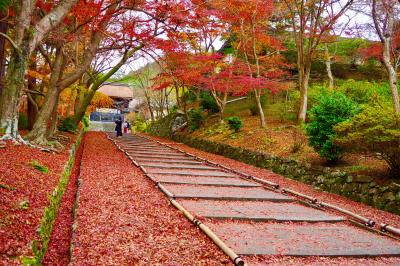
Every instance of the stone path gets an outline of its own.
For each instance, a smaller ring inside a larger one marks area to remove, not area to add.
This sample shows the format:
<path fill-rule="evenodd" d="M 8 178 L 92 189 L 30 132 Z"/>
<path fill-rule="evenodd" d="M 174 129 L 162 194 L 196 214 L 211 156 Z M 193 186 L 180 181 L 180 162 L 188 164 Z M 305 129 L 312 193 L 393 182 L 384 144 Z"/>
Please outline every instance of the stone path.
<path fill-rule="evenodd" d="M 220 167 L 209 165 L 183 153 L 159 144 L 146 138 L 138 136 L 126 136 L 116 140 L 123 150 L 145 170 L 150 178 L 162 186 L 168 196 L 174 198 L 191 213 L 195 216 L 205 219 L 204 223 L 208 226 L 231 248 L 238 254 L 247 255 L 325 256 L 400 256 L 400 242 L 374 232 L 354 226 L 344 217 L 336 215 L 305 205 L 293 198 L 278 192 L 267 189 L 259 184 L 243 178 Z"/>

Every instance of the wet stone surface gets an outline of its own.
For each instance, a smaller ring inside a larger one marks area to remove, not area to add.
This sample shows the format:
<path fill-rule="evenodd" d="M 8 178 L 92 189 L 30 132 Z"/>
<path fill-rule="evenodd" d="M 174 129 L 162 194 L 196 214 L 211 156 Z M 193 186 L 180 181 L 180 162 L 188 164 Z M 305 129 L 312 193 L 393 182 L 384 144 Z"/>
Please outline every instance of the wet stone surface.
<path fill-rule="evenodd" d="M 148 150 L 150 151 L 140 150 L 125 150 L 128 152 L 134 154 L 153 155 L 170 156 L 181 156 L 185 154 L 183 154 L 178 152 L 172 151 L 154 151 Z"/>
<path fill-rule="evenodd" d="M 177 159 L 169 158 L 161 159 L 151 158 L 145 159 L 147 158 L 142 158 L 136 157 L 136 161 L 141 162 L 143 165 L 149 163 L 163 163 L 170 164 L 189 165 L 201 165 L 202 163 L 198 161 L 196 161 L 189 159 Z"/>
<path fill-rule="evenodd" d="M 219 187 L 207 186 L 187 185 L 183 185 L 163 184 L 163 186 L 177 198 L 195 198 L 236 200 L 257 200 L 280 201 L 292 201 L 293 199 L 284 195 L 270 191 L 257 187 L 248 188 L 238 187 Z"/>
<path fill-rule="evenodd" d="M 332 215 L 322 211 L 295 203 L 283 203 L 260 201 L 226 201 L 204 200 L 187 200 L 183 199 L 179 201 L 189 212 L 197 213 L 197 215 L 208 218 L 249 220 L 260 221 L 270 220 L 274 221 L 296 221 L 319 222 L 334 222 L 343 221 L 344 217 Z"/>
<path fill-rule="evenodd" d="M 183 169 L 185 170 L 173 169 L 154 169 L 150 170 L 149 168 L 149 173 L 158 174 L 182 175 L 191 176 L 198 176 L 227 177 L 237 177 L 239 176 L 233 174 L 222 171 L 214 170 L 191 170 Z"/>
<path fill-rule="evenodd" d="M 320 223 L 316 224 L 298 223 L 291 224 L 263 223 L 222 223 L 210 221 L 207 224 L 228 246 L 232 248 L 238 253 L 244 255 L 254 255 L 258 254 L 271 255 L 306 256 L 373 256 L 400 255 L 400 243 L 390 239 L 359 228 L 348 226 L 344 224 L 332 224 Z"/>
<path fill-rule="evenodd" d="M 213 166 L 201 165 L 196 165 L 198 166 L 191 165 L 187 165 L 183 163 L 177 163 L 179 164 L 173 163 L 143 163 L 142 166 L 146 168 L 146 169 L 150 171 L 156 169 L 172 169 L 170 168 L 183 169 L 202 170 L 218 170 L 218 168 L 212 167 Z"/>
<path fill-rule="evenodd" d="M 250 182 L 240 178 L 222 177 L 209 177 L 203 176 L 199 177 L 193 176 L 185 176 L 163 175 L 156 175 L 152 174 L 152 177 L 155 177 L 156 180 L 163 183 L 167 183 L 188 184 L 213 185 L 236 186 L 241 186 L 260 187 L 261 185 L 254 182 Z"/>
<path fill-rule="evenodd" d="M 177 160 L 191 160 L 190 158 L 184 155 L 179 155 L 179 154 L 174 156 L 168 155 L 163 155 L 145 154 L 139 154 L 131 152 L 126 152 L 130 155 L 135 159 L 148 159 L 146 160 L 158 159 Z"/>

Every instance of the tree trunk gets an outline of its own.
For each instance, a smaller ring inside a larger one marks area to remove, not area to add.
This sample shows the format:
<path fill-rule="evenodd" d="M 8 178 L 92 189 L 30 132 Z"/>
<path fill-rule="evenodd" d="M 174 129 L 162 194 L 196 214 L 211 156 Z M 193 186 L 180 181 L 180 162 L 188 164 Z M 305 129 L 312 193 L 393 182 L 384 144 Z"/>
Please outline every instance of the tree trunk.
<path fill-rule="evenodd" d="M 392 94 L 393 103 L 394 105 L 394 109 L 397 114 L 400 114 L 400 107 L 398 91 L 397 82 L 397 74 L 391 62 L 391 57 L 390 55 L 391 49 L 389 40 L 385 40 L 383 44 L 383 62 L 389 77 L 389 81 Z"/>
<path fill-rule="evenodd" d="M 37 114 L 38 114 L 37 103 L 35 102 L 35 98 L 37 98 L 33 95 L 28 95 L 28 101 L 27 108 L 28 108 L 27 112 L 28 126 L 28 130 L 32 130 L 34 124 L 36 120 Z M 35 105 L 36 103 L 36 107 Z"/>
<path fill-rule="evenodd" d="M 54 137 L 57 132 L 58 118 L 58 109 L 59 95 L 56 99 L 56 103 L 53 106 L 53 110 L 52 110 L 50 119 L 49 128 L 47 132 L 47 139 Z"/>
<path fill-rule="evenodd" d="M 4 87 L 3 80 L 5 73 L 5 66 L 6 62 L 5 57 L 5 50 L 6 52 L 5 45 L 5 37 L 1 36 L 0 37 L 0 96 L 2 91 L 2 90 Z M 7 33 L 8 25 L 6 20 L 5 19 L 6 14 L 5 14 L 2 12 L 0 12 L 0 32 L 4 34 L 6 34 Z"/>
<path fill-rule="evenodd" d="M 44 104 L 40 110 L 35 123 L 32 129 L 26 137 L 33 143 L 39 145 L 48 145 L 47 138 L 52 134 L 51 130 L 53 129 L 55 121 L 52 113 L 57 112 L 57 108 L 60 94 L 62 89 L 57 84 L 62 74 L 64 68 L 63 65 L 63 55 L 60 47 L 58 47 L 49 83 L 48 90 L 45 100 Z"/>
<path fill-rule="evenodd" d="M 32 130 L 34 124 L 38 113 L 38 108 L 37 104 L 35 100 L 36 96 L 34 94 L 30 94 L 29 96 L 28 94 L 27 108 L 28 128 L 30 130 Z M 32 77 L 28 77 L 28 84 L 27 86 L 30 91 L 34 91 L 36 86 L 36 78 Z M 36 63 L 36 54 L 34 53 L 32 57 L 32 60 L 30 65 L 29 66 L 30 69 L 36 71 L 37 64 Z M 29 93 L 30 92 L 26 93 L 29 94 Z"/>
<path fill-rule="evenodd" d="M 78 104 L 74 114 L 72 118 L 73 123 L 74 123 L 77 125 L 83 118 L 85 114 L 87 109 L 91 102 L 96 92 L 95 90 L 87 89 L 89 90 L 85 92 L 83 90 L 79 96 L 79 104 Z"/>
<path fill-rule="evenodd" d="M 2 91 L 0 102 L 0 128 L 5 134 L 2 139 L 15 139 L 19 138 L 18 129 L 19 106 L 20 106 L 21 93 L 24 85 L 24 77 L 26 69 L 26 55 L 17 51 L 13 50 L 7 70 L 7 73 L 4 80 L 5 87 Z"/>
<path fill-rule="evenodd" d="M 261 102 L 261 90 L 257 89 L 254 90 L 254 91 L 256 103 L 258 108 L 260 121 L 260 126 L 263 128 L 267 127 L 266 126 L 265 116 L 263 110 Z"/>
<path fill-rule="evenodd" d="M 152 106 L 151 105 L 151 98 L 148 93 L 147 88 L 144 88 L 144 92 L 147 106 L 150 114 L 151 120 L 151 121 L 155 121 L 153 110 Z"/>
<path fill-rule="evenodd" d="M 44 145 L 44 146 L 48 145 L 48 138 L 52 132 L 50 132 L 53 121 L 52 120 L 54 111 L 57 107 L 60 90 L 58 87 L 49 87 L 49 90 L 46 96 L 46 99 L 44 104 L 40 110 L 33 128 L 26 137 L 33 143 L 39 145 Z"/>
<path fill-rule="evenodd" d="M 328 77 L 329 83 L 328 87 L 331 91 L 333 89 L 334 85 L 334 79 L 331 68 L 332 60 L 331 62 L 331 57 L 329 53 L 328 44 L 325 44 L 325 61 L 326 69 Z"/>
<path fill-rule="evenodd" d="M 228 93 L 226 90 L 223 94 L 222 100 L 220 102 L 220 123 L 223 123 L 224 121 L 224 113 L 227 101 Z"/>
<path fill-rule="evenodd" d="M 307 67 L 302 67 L 299 72 L 300 90 L 300 103 L 298 117 L 298 122 L 301 123 L 306 121 L 307 108 L 308 98 L 308 87 L 309 83 L 310 69 Z"/>

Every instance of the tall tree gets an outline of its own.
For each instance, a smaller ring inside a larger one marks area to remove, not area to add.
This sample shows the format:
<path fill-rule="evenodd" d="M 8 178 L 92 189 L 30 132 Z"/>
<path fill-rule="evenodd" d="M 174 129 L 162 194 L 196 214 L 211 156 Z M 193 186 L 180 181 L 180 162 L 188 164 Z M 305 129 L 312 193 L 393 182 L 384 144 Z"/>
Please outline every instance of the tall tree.
<path fill-rule="evenodd" d="M 98 19 L 88 20 L 85 18 L 78 23 L 74 22 L 63 23 L 52 32 L 54 37 L 50 36 L 47 40 L 46 45 L 56 52 L 52 55 L 44 54 L 44 57 L 48 58 L 51 71 L 46 95 L 44 103 L 38 114 L 32 129 L 26 137 L 31 142 L 38 145 L 47 145 L 49 137 L 52 137 L 57 125 L 57 112 L 60 94 L 64 89 L 70 86 L 74 83 L 86 72 L 97 52 L 97 50 L 104 37 L 110 21 L 116 12 L 118 6 L 118 2 L 114 2 L 109 6 L 107 2 L 108 9 L 101 15 L 102 5 L 92 6 L 89 7 L 97 7 L 92 10 L 92 15 Z M 72 58 L 68 55 L 74 55 L 74 49 L 83 44 L 82 39 L 86 41 L 86 47 L 78 58 Z M 86 3 L 82 3 L 81 10 L 87 8 Z M 86 34 L 89 36 L 87 40 L 81 36 Z M 78 11 L 74 10 L 71 14 L 71 16 Z M 87 26 L 86 30 L 81 28 Z M 78 60 L 73 63 L 73 59 Z"/>
<path fill-rule="evenodd" d="M 1 139 L 20 139 L 18 132 L 18 126 L 19 106 L 21 97 L 21 93 L 24 86 L 25 77 L 24 76 L 26 72 L 29 58 L 37 47 L 52 29 L 57 27 L 78 0 L 67 0 L 61 1 L 53 8 L 48 12 L 43 9 L 44 16 L 40 18 L 34 14 L 36 4 L 40 1 L 28 0 L 15 1 L 12 7 L 15 14 L 13 36 L 4 35 L 12 45 L 10 60 L 4 80 L 5 85 L 0 98 L 0 128 L 3 128 L 5 134 Z"/>
<path fill-rule="evenodd" d="M 372 16 L 376 32 L 382 45 L 382 58 L 383 64 L 388 74 L 389 82 L 392 94 L 394 109 L 396 113 L 400 114 L 400 106 L 398 90 L 398 76 L 397 71 L 400 64 L 400 54 L 399 50 L 400 46 L 400 32 L 398 24 L 397 27 L 397 32 L 395 23 L 398 23 L 400 7 L 396 0 L 382 0 L 380 1 L 372 0 Z"/>
<path fill-rule="evenodd" d="M 298 81 L 300 93 L 300 104 L 298 114 L 298 122 L 305 122 L 307 109 L 308 95 L 308 90 L 312 61 L 315 55 L 316 50 L 322 39 L 333 27 L 338 20 L 350 7 L 353 4 L 354 0 L 303 0 L 283 0 L 284 5 L 281 9 L 283 16 L 289 20 L 292 33 L 295 41 L 297 52 L 297 57 Z"/>
<path fill-rule="evenodd" d="M 235 0 L 228 3 L 228 8 L 224 8 L 225 1 L 221 1 L 217 2 L 217 6 L 221 11 L 221 19 L 228 22 L 231 36 L 231 43 L 235 51 L 234 58 L 240 57 L 246 63 L 247 67 L 248 85 L 254 93 L 256 103 L 259 113 L 261 127 L 266 127 L 266 122 L 264 112 L 261 102 L 261 96 L 267 91 L 279 90 L 282 86 L 276 80 L 286 73 L 280 69 L 285 65 L 279 53 L 284 48 L 277 39 L 273 37 L 269 30 L 271 26 L 270 20 L 273 14 L 274 4 L 272 0 L 255 0 L 245 1 Z"/>
<path fill-rule="evenodd" d="M 7 11 L 5 11 L 6 7 L 1 7 L 0 5 L 0 96 L 4 86 L 3 81 L 4 76 L 5 72 L 6 56 L 6 49 L 5 47 L 6 39 L 4 35 L 7 33 L 8 27 L 8 16 Z"/>

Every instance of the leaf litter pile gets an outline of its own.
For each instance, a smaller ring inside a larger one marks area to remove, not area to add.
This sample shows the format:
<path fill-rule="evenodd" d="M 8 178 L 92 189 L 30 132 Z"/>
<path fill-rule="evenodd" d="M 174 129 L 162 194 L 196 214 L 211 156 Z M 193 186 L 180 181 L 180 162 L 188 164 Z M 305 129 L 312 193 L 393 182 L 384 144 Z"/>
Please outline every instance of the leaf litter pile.
<path fill-rule="evenodd" d="M 49 202 L 48 196 L 51 194 L 58 183 L 65 164 L 68 161 L 70 144 L 74 142 L 75 136 L 68 133 L 69 142 L 64 150 L 59 153 L 49 153 L 23 145 L 16 145 L 8 141 L 5 143 L 4 147 L 0 148 L 0 265 L 12 265 L 19 264 L 18 259 L 22 256 L 31 256 L 31 241 L 38 238 L 36 231 L 43 215 L 44 208 L 48 206 Z"/>
<path fill-rule="evenodd" d="M 283 188 L 289 188 L 296 191 L 316 198 L 321 201 L 329 203 L 354 212 L 361 215 L 372 219 L 378 223 L 387 223 L 398 228 L 400 227 L 400 216 L 371 207 L 362 203 L 356 202 L 339 195 L 317 190 L 311 186 L 276 174 L 269 170 L 260 168 L 218 155 L 213 154 L 192 148 L 181 143 L 177 143 L 170 140 L 159 137 L 152 136 L 146 134 L 146 136 L 200 157 L 260 178 L 277 183 Z M 245 261 L 250 265 L 329 265 L 400 265 L 400 258 L 396 257 L 387 258 L 383 257 L 377 258 L 360 258 L 330 257 L 307 257 L 303 258 L 299 257 L 279 256 L 244 256 Z"/>
<path fill-rule="evenodd" d="M 193 225 L 177 210 L 171 205 L 167 199 L 139 169 L 133 166 L 132 162 L 107 139 L 104 133 L 91 132 L 87 134 L 82 158 L 80 174 L 80 185 L 78 189 L 78 205 L 72 242 L 72 252 L 71 265 L 217 265 L 231 265 L 230 260 L 198 229 Z"/>

